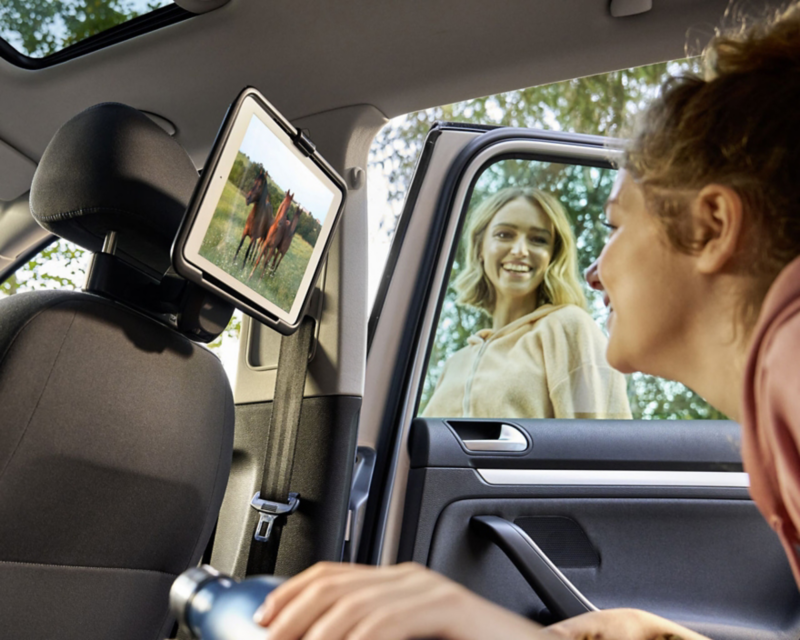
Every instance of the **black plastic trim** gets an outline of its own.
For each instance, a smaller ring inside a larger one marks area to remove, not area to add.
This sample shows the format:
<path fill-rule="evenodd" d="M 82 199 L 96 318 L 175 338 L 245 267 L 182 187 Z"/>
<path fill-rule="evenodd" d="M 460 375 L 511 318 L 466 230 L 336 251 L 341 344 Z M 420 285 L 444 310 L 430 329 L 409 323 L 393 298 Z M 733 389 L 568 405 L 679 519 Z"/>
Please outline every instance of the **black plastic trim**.
<path fill-rule="evenodd" d="M 498 425 L 506 423 L 518 427 L 534 445 L 523 452 L 483 452 L 466 450 L 444 418 L 415 418 L 411 425 L 409 440 L 410 465 L 412 469 L 430 467 L 444 468 L 503 469 L 635 470 L 672 471 L 742 472 L 740 428 L 735 422 L 722 420 L 682 421 L 672 420 L 656 421 L 608 420 L 494 420 Z M 478 423 L 491 422 L 486 419 L 476 419 Z M 458 419 L 464 423 L 470 419 Z"/>
<path fill-rule="evenodd" d="M 18 67 L 30 70 L 38 70 L 53 66 L 135 37 L 185 20 L 196 15 L 174 4 L 171 4 L 147 13 L 94 35 L 54 53 L 42 58 L 31 57 L 19 52 L 6 41 L 0 38 L 0 57 Z"/>

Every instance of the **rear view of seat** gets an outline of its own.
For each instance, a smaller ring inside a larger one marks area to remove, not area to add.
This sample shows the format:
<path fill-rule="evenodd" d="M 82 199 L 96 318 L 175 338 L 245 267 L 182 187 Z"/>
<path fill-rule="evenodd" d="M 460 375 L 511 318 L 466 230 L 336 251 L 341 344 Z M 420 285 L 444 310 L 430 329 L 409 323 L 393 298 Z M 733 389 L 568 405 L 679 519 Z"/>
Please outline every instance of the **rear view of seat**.
<path fill-rule="evenodd" d="M 93 252 L 108 251 L 93 264 L 93 292 L 37 292 L 17 294 L 0 302 L 0 636 L 17 640 L 135 640 L 164 638 L 173 626 L 167 611 L 169 588 L 175 576 L 199 561 L 213 530 L 230 469 L 233 428 L 233 402 L 229 384 L 218 358 L 190 337 L 208 341 L 223 329 L 232 309 L 168 274 L 170 246 L 198 175 L 184 149 L 141 113 L 123 105 L 103 104 L 82 112 L 59 130 L 40 161 L 31 192 L 31 211 L 43 227 Z"/>

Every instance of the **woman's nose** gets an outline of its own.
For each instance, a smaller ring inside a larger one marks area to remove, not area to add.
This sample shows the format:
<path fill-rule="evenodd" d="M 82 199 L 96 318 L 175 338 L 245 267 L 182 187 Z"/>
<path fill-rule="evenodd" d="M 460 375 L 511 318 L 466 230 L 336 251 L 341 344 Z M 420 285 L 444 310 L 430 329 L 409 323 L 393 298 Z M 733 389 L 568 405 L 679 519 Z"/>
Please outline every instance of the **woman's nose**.
<path fill-rule="evenodd" d="M 528 254 L 528 250 L 526 238 L 520 236 L 514 243 L 512 247 L 512 254 L 516 255 L 525 256 Z"/>
<path fill-rule="evenodd" d="M 603 287 L 598 274 L 598 260 L 596 259 L 586 270 L 584 274 L 585 280 L 592 289 L 599 291 L 603 291 Z"/>

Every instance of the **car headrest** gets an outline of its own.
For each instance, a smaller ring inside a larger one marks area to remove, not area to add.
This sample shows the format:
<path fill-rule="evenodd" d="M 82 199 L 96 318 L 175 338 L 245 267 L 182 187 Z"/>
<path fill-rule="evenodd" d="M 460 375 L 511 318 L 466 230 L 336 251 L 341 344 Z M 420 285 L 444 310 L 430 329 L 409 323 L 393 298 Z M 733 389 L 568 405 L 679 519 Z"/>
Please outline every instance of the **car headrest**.
<path fill-rule="evenodd" d="M 103 103 L 82 111 L 58 130 L 46 149 L 34 175 L 30 196 L 31 211 L 38 223 L 47 230 L 92 252 L 85 290 L 108 297 L 133 307 L 173 327 L 195 341 L 210 342 L 224 330 L 233 313 L 233 306 L 206 290 L 182 278 L 171 269 L 171 247 L 198 179 L 198 173 L 184 149 L 163 130 L 138 110 L 122 104 Z"/>
<path fill-rule="evenodd" d="M 35 219 L 48 231 L 93 252 L 99 252 L 109 231 L 116 232 L 116 257 L 159 279 L 170 267 L 170 249 L 198 178 L 198 173 L 185 150 L 163 130 L 137 109 L 118 103 L 103 103 L 87 109 L 71 119 L 58 130 L 44 152 L 33 178 L 30 196 L 31 211 Z"/>

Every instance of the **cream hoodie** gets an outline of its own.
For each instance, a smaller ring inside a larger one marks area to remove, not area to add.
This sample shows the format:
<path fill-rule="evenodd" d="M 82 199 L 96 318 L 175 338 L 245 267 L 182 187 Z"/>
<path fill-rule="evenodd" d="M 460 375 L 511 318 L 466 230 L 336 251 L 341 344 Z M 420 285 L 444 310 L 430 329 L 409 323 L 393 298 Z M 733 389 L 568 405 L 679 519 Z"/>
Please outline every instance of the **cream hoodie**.
<path fill-rule="evenodd" d="M 535 311 L 509 324 L 496 332 L 488 329 L 479 332 L 470 338 L 467 346 L 455 353 L 445 364 L 435 390 L 422 415 L 440 417 L 541 418 L 631 419 L 624 376 L 609 366 L 605 360 L 606 338 L 589 314 L 575 305 L 544 305 Z"/>

